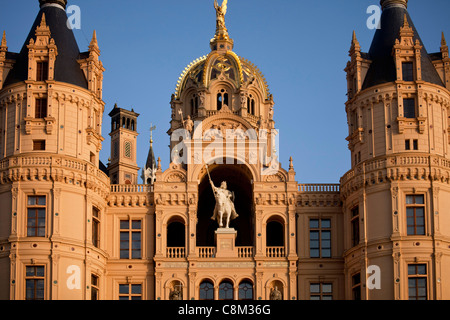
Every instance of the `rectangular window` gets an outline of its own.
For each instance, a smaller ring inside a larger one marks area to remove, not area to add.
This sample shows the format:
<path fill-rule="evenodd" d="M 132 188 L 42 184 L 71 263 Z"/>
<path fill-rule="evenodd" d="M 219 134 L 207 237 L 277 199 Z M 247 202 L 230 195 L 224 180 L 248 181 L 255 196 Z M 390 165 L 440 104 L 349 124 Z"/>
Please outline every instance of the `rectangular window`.
<path fill-rule="evenodd" d="M 98 248 L 99 248 L 100 244 L 100 215 L 99 210 L 95 207 L 93 207 L 92 210 L 92 237 L 93 245 Z"/>
<path fill-rule="evenodd" d="M 361 278 L 360 273 L 358 273 L 352 276 L 352 292 L 353 300 L 361 300 Z"/>
<path fill-rule="evenodd" d="M 405 150 L 411 150 L 411 145 L 410 140 L 405 140 Z"/>
<path fill-rule="evenodd" d="M 407 195 L 406 198 L 407 225 L 407 235 L 425 235 L 425 195 Z"/>
<path fill-rule="evenodd" d="M 37 62 L 37 69 L 36 80 L 39 81 L 44 81 L 48 80 L 48 72 L 49 66 L 47 61 L 43 61 L 41 62 Z"/>
<path fill-rule="evenodd" d="M 27 237 L 45 237 L 46 212 L 46 196 L 28 196 L 27 207 Z"/>
<path fill-rule="evenodd" d="M 419 149 L 418 140 L 413 140 L 413 148 L 414 150 L 418 150 Z"/>
<path fill-rule="evenodd" d="M 310 219 L 310 258 L 331 258 L 331 219 Z"/>
<path fill-rule="evenodd" d="M 91 300 L 99 300 L 99 278 L 97 275 L 91 274 Z"/>
<path fill-rule="evenodd" d="M 357 206 L 351 210 L 352 217 L 351 219 L 351 223 L 352 239 L 351 239 L 353 247 L 359 244 L 360 240 L 360 234 L 359 223 L 360 225 L 359 218 L 359 207 Z"/>
<path fill-rule="evenodd" d="M 408 266 L 408 278 L 409 300 L 427 300 L 427 268 L 426 264 L 412 264 Z"/>
<path fill-rule="evenodd" d="M 332 300 L 332 284 L 330 283 L 311 283 L 310 286 L 310 300 Z"/>
<path fill-rule="evenodd" d="M 416 110 L 415 99 L 411 99 L 411 98 L 409 99 L 405 99 L 403 100 L 404 110 L 404 117 L 410 119 L 415 119 L 416 117 Z"/>
<path fill-rule="evenodd" d="M 25 278 L 26 286 L 26 300 L 45 300 L 45 266 L 26 266 L 26 274 Z"/>
<path fill-rule="evenodd" d="M 46 147 L 46 141 L 44 140 L 33 140 L 33 151 L 45 151 Z"/>
<path fill-rule="evenodd" d="M 142 220 L 120 220 L 120 259 L 141 259 L 141 248 L 142 226 Z"/>
<path fill-rule="evenodd" d="M 119 284 L 119 300 L 142 300 L 142 285 L 140 284 Z"/>
<path fill-rule="evenodd" d="M 47 112 L 48 102 L 47 98 L 37 98 L 35 102 L 35 118 L 38 119 L 42 119 L 47 117 Z"/>
<path fill-rule="evenodd" d="M 403 81 L 414 81 L 414 75 L 413 62 L 403 62 L 402 65 Z"/>

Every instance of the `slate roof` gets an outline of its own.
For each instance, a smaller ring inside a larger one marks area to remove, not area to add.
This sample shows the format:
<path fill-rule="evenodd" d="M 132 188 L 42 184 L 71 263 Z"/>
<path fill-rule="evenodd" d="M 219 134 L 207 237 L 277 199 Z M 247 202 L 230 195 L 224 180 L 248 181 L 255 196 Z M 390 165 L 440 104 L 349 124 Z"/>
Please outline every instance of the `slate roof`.
<path fill-rule="evenodd" d="M 9 85 L 27 80 L 28 72 L 28 50 L 27 46 L 31 38 L 36 39 L 35 33 L 36 28 L 41 24 L 42 16 L 45 12 L 46 24 L 50 27 L 51 36 L 55 41 L 57 47 L 58 53 L 55 64 L 55 80 L 75 85 L 87 89 L 88 85 L 86 78 L 77 61 L 80 57 L 80 52 L 73 31 L 67 27 L 67 15 L 65 11 L 60 8 L 53 6 L 48 6 L 41 8 L 26 40 L 19 54 L 14 57 L 17 60 L 5 81 L 5 87 Z"/>
<path fill-rule="evenodd" d="M 392 6 L 384 9 L 381 16 L 381 28 L 376 31 L 371 47 L 368 53 L 368 57 L 372 62 L 364 82 L 362 89 L 366 89 L 380 84 L 397 81 L 394 57 L 392 55 L 393 46 L 395 45 L 395 40 L 400 38 L 400 28 L 403 26 L 405 13 L 410 26 L 414 32 L 414 41 L 418 40 L 423 47 L 421 54 L 422 74 L 422 80 L 442 86 L 445 86 L 433 65 L 431 60 L 406 8 L 399 6 Z"/>

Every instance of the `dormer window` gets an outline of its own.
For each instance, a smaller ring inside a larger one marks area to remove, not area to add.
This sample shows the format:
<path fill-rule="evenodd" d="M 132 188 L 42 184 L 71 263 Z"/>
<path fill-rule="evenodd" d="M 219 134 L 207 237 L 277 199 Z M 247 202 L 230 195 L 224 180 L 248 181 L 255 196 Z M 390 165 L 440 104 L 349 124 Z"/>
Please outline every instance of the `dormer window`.
<path fill-rule="evenodd" d="M 44 81 L 48 80 L 48 73 L 49 65 L 47 61 L 39 61 L 41 62 L 37 62 L 36 75 L 36 81 Z"/>
<path fill-rule="evenodd" d="M 42 119 L 47 117 L 47 98 L 40 98 L 35 100 L 35 118 L 38 119 Z"/>
<path fill-rule="evenodd" d="M 404 115 L 404 117 L 410 119 L 415 119 L 416 117 L 416 110 L 415 99 L 413 98 L 403 99 Z"/>
<path fill-rule="evenodd" d="M 403 81 L 414 81 L 414 71 L 413 66 L 414 68 L 413 62 L 403 62 L 402 65 L 402 67 Z"/>

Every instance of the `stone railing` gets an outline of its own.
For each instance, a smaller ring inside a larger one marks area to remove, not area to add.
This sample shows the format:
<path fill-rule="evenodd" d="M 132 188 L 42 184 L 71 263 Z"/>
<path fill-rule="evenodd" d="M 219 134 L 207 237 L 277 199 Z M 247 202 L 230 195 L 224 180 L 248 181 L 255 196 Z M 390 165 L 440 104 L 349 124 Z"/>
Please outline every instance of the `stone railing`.
<path fill-rule="evenodd" d="M 199 258 L 214 258 L 216 255 L 216 247 L 198 247 L 198 254 Z"/>
<path fill-rule="evenodd" d="M 298 186 L 298 190 L 299 192 L 308 193 L 308 192 L 313 193 L 339 193 L 340 189 L 340 185 L 338 184 L 299 184 Z"/>
<path fill-rule="evenodd" d="M 277 246 L 275 247 L 266 247 L 266 257 L 271 258 L 280 258 L 285 257 L 285 249 L 286 248 Z"/>
<path fill-rule="evenodd" d="M 254 252 L 253 247 L 237 247 L 238 251 L 238 257 L 241 258 L 249 258 L 253 257 Z"/>
<path fill-rule="evenodd" d="M 149 185 L 139 185 L 126 184 L 122 185 L 111 185 L 111 193 L 148 193 L 153 192 L 153 186 Z"/>
<path fill-rule="evenodd" d="M 186 256 L 186 252 L 184 247 L 168 247 L 166 251 L 166 257 L 169 258 L 175 259 L 180 258 L 185 258 Z"/>

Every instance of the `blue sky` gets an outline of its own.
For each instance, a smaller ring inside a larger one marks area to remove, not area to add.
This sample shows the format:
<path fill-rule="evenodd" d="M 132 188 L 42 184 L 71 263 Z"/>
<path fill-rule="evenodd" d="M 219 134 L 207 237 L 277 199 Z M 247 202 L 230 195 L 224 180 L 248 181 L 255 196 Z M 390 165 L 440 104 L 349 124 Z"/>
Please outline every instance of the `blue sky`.
<path fill-rule="evenodd" d="M 350 169 L 350 153 L 345 139 L 348 134 L 345 111 L 346 77 L 344 69 L 348 60 L 352 31 L 355 30 L 363 51 L 368 52 L 375 30 L 367 29 L 366 22 L 370 15 L 365 12 L 370 5 L 379 5 L 379 0 L 326 0 L 320 1 L 290 0 L 229 0 L 226 21 L 229 32 L 235 43 L 235 53 L 253 62 L 264 74 L 274 97 L 276 128 L 280 130 L 280 159 L 283 167 L 287 169 L 289 157 L 293 156 L 298 183 L 338 183 L 341 176 Z M 69 4 L 78 5 L 81 9 L 81 30 L 74 30 L 81 51 L 86 51 L 95 28 L 106 70 L 104 77 L 104 99 L 106 103 L 103 130 L 104 142 L 100 157 L 105 164 L 110 154 L 110 121 L 108 114 L 116 102 L 122 108 L 133 109 L 140 114 L 138 121 L 138 165 L 142 167 L 145 163 L 149 147 L 150 123 L 157 126 L 154 136 L 154 151 L 162 160 L 163 170 L 169 166 L 169 145 L 170 99 L 181 72 L 193 60 L 209 53 L 209 41 L 215 32 L 215 13 L 212 0 L 133 0 L 129 1 L 109 0 L 69 0 Z M 450 0 L 410 0 L 408 10 L 429 53 L 438 51 L 443 30 L 450 42 L 450 24 L 448 20 Z M 39 9 L 38 0 L 16 0 L 3 3 L 0 13 L 0 31 L 6 30 L 9 51 L 19 52 Z"/>

